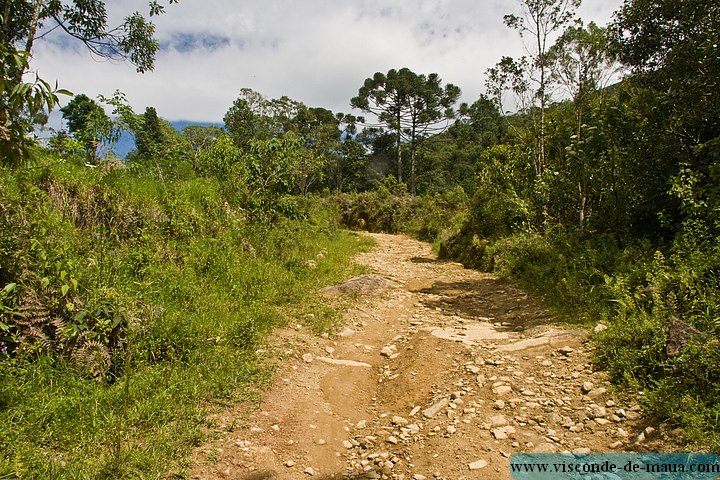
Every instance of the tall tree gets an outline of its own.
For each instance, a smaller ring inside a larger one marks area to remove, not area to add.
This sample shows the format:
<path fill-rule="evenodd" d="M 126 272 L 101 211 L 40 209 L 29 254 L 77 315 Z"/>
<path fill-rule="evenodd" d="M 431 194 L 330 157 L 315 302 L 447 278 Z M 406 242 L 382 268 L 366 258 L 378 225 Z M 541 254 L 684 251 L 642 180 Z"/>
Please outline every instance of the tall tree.
<path fill-rule="evenodd" d="M 267 100 L 260 93 L 248 88 L 242 88 L 240 95 L 233 103 L 226 113 L 223 119 L 225 127 L 238 147 L 248 149 L 251 140 L 260 138 L 264 139 L 268 137 L 262 128 L 260 119 L 264 113 L 265 107 Z"/>
<path fill-rule="evenodd" d="M 457 130 L 467 127 L 471 133 L 471 140 L 477 143 L 483 148 L 488 148 L 499 142 L 505 127 L 503 119 L 499 109 L 497 103 L 484 95 L 481 95 L 479 99 L 472 104 L 464 103 L 460 105 L 458 112 L 459 119 L 453 127 Z"/>
<path fill-rule="evenodd" d="M 528 46 L 531 56 L 532 79 L 536 85 L 535 96 L 539 109 L 536 170 L 537 175 L 541 175 L 545 167 L 545 151 L 546 107 L 550 99 L 548 94 L 549 74 L 548 52 L 550 48 L 553 35 L 565 28 L 574 18 L 575 10 L 579 7 L 581 0 L 519 0 L 521 11 L 519 15 L 509 14 L 504 16 L 504 21 L 507 26 L 516 30 L 522 38 L 528 38 Z"/>
<path fill-rule="evenodd" d="M 450 84 L 443 86 L 437 72 L 427 75 L 414 73 L 408 67 L 397 70 L 391 69 L 387 74 L 377 73 L 371 78 L 366 79 L 357 96 L 351 99 L 351 106 L 376 116 L 380 126 L 394 132 L 396 141 L 398 181 L 402 182 L 403 176 L 402 153 L 403 139 L 409 144 L 410 154 L 410 191 L 415 193 L 416 159 L 417 149 L 423 139 L 432 133 L 438 133 L 449 126 L 449 120 L 454 117 L 453 107 L 461 93 L 457 86 Z"/>
<path fill-rule="evenodd" d="M 527 76 L 528 66 L 527 57 L 522 57 L 517 60 L 507 56 L 503 56 L 499 62 L 493 67 L 486 69 L 486 80 L 485 85 L 488 96 L 493 99 L 502 115 L 507 113 L 504 107 L 504 96 L 507 91 L 512 92 L 520 112 L 526 112 L 529 107 L 530 103 L 527 98 L 529 87 Z"/>
<path fill-rule="evenodd" d="M 0 43 L 31 54 L 35 41 L 60 31 L 83 43 L 91 52 L 99 57 L 132 62 L 140 73 L 153 69 L 155 55 L 160 45 L 154 37 L 154 25 L 143 15 L 137 11 L 125 17 L 119 25 L 110 26 L 105 1 L 95 0 L 75 0 L 71 1 L 49 0 L 0 0 L 0 13 L 3 23 L 0 27 Z M 148 9 L 150 17 L 163 13 L 164 8 L 157 0 L 150 0 Z M 179 0 L 168 0 L 171 5 Z M 20 70 L 16 75 L 24 73 Z"/>
<path fill-rule="evenodd" d="M 163 141 L 163 133 L 161 129 L 160 120 L 154 107 L 146 107 L 141 123 L 142 127 L 135 133 L 135 139 L 137 152 L 142 158 L 149 159 L 159 156 L 161 153 Z"/>
<path fill-rule="evenodd" d="M 632 69 L 634 83 L 648 93 L 645 103 L 653 108 L 647 108 L 646 128 L 638 139 L 658 137 L 656 141 L 649 144 L 650 150 L 644 152 L 644 158 L 660 165 L 661 169 L 653 172 L 653 178 L 660 171 L 673 173 L 658 188 L 673 184 L 673 192 L 682 202 L 686 215 L 701 215 L 715 224 L 720 232 L 720 123 L 720 89 L 718 83 L 720 76 L 720 6 L 717 1 L 689 0 L 680 2 L 669 0 L 627 0 L 616 14 L 616 19 L 610 26 L 615 47 L 621 61 Z M 657 135 L 649 127 L 662 134 Z"/>
<path fill-rule="evenodd" d="M 590 22 L 587 27 L 583 27 L 581 21 L 578 26 L 571 26 L 565 30 L 548 52 L 548 60 L 551 70 L 551 78 L 565 89 L 572 99 L 575 107 L 576 119 L 576 135 L 581 138 L 582 114 L 589 94 L 595 92 L 606 85 L 620 69 L 611 53 L 606 29 L 598 26 L 594 22 Z"/>
<path fill-rule="evenodd" d="M 571 159 L 579 164 L 573 171 L 581 174 L 575 175 L 578 199 L 578 220 L 581 227 L 584 225 L 588 210 L 588 202 L 593 174 L 592 163 L 598 161 L 597 150 L 589 147 L 597 144 L 598 133 L 596 127 L 587 127 L 584 116 L 591 94 L 597 96 L 619 70 L 618 65 L 610 51 L 606 29 L 600 27 L 592 22 L 585 28 L 580 21 L 578 26 L 571 26 L 567 28 L 548 52 L 548 62 L 551 68 L 551 79 L 564 88 L 571 97 L 575 116 L 575 131 L 568 149 Z M 587 139 L 584 130 L 588 128 L 593 130 Z"/>
<path fill-rule="evenodd" d="M 51 109 L 57 105 L 57 93 L 70 93 L 53 87 L 36 76 L 34 82 L 24 83 L 23 77 L 29 68 L 29 61 L 36 41 L 51 35 L 64 34 L 83 43 L 92 53 L 99 57 L 132 62 L 141 73 L 152 69 L 159 45 L 154 36 L 154 25 L 148 18 L 138 12 L 130 14 L 118 26 L 110 26 L 104 0 L 75 0 L 71 1 L 51 0 L 0 0 L 0 106 L 0 160 L 9 164 L 19 164 L 29 153 L 27 133 L 32 130 L 32 116 L 43 108 Z M 164 9 L 156 0 L 150 0 L 149 5 L 149 18 L 162 13 Z M 167 0 L 171 5 L 179 0 Z"/>
<path fill-rule="evenodd" d="M 84 145 L 89 160 L 93 163 L 96 159 L 98 146 L 104 141 L 110 143 L 117 139 L 117 132 L 113 123 L 99 104 L 84 94 L 78 94 L 68 104 L 60 109 L 68 125 L 68 129 L 74 136 L 79 141 Z"/>

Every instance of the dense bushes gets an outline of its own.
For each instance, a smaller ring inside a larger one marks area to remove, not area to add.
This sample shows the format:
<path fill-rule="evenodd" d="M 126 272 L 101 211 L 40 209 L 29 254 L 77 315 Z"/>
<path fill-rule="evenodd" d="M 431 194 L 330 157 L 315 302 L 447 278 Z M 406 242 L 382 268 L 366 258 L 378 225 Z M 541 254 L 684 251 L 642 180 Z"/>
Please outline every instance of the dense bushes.
<path fill-rule="evenodd" d="M 358 193 L 338 194 L 330 196 L 328 200 L 337 206 L 340 220 L 347 228 L 366 230 L 373 232 L 398 233 L 406 233 L 429 242 L 439 242 L 461 225 L 467 213 L 468 198 L 464 191 L 459 187 L 441 194 L 418 197 L 409 195 L 402 184 L 395 184 L 390 176 L 389 186 L 382 186 L 376 190 Z"/>
<path fill-rule="evenodd" d="M 720 449 L 720 425 L 717 406 L 720 397 L 715 376 L 720 362 L 717 337 L 720 326 L 720 251 L 706 228 L 696 222 L 689 222 L 670 248 L 664 252 L 648 242 L 620 243 L 613 236 L 568 229 L 557 226 L 540 233 L 517 230 L 509 235 L 486 238 L 473 232 L 472 224 L 468 221 L 459 232 L 440 247 L 440 252 L 474 267 L 510 276 L 541 296 L 563 319 L 591 326 L 601 322 L 609 328 L 595 335 L 597 367 L 608 371 L 612 381 L 631 389 L 644 391 L 643 402 L 648 414 L 673 427 L 681 427 L 686 437 L 696 447 Z"/>

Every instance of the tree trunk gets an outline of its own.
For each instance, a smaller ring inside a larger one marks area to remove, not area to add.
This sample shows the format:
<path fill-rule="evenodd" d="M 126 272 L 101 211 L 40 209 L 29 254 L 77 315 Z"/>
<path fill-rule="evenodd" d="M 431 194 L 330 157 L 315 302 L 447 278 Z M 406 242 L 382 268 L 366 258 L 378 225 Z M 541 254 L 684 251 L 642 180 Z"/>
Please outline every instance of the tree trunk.
<path fill-rule="evenodd" d="M 398 127 L 397 138 L 397 164 L 398 182 L 402 182 L 402 159 L 401 136 L 401 131 Z"/>
<path fill-rule="evenodd" d="M 41 9 L 43 4 L 43 0 L 36 0 L 30 25 L 29 24 L 28 36 L 26 40 L 25 51 L 29 55 L 31 54 L 36 33 L 39 21 L 39 17 Z M 21 81 L 25 71 L 24 67 L 19 73 L 19 77 L 18 80 Z"/>
<path fill-rule="evenodd" d="M 415 180 L 416 170 L 416 161 L 417 139 L 417 134 L 416 127 L 413 123 L 412 129 L 411 144 L 411 154 L 410 165 L 411 169 L 410 174 L 410 193 L 414 196 L 416 192 L 416 184 Z"/>

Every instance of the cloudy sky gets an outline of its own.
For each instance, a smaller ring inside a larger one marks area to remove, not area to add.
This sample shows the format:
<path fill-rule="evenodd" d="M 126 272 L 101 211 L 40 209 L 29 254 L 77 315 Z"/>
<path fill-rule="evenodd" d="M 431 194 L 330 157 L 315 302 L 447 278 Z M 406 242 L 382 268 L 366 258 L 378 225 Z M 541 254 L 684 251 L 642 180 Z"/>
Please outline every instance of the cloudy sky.
<path fill-rule="evenodd" d="M 143 112 L 146 106 L 154 106 L 161 117 L 171 120 L 220 122 L 242 87 L 252 88 L 271 98 L 285 95 L 311 106 L 320 106 L 336 111 L 349 112 L 349 99 L 355 96 L 364 79 L 379 71 L 407 67 L 418 73 L 437 72 L 445 83 L 454 83 L 463 90 L 462 101 L 473 102 L 484 89 L 484 72 L 504 55 L 519 56 L 523 54 L 523 43 L 516 33 L 503 25 L 503 14 L 519 12 L 517 0 L 180 0 L 179 4 L 167 6 L 165 15 L 156 18 L 156 35 L 162 46 L 153 72 L 138 75 L 132 65 L 112 63 L 94 58 L 80 45 L 71 48 L 54 33 L 35 45 L 33 67 L 45 79 L 58 81 L 62 88 L 95 97 L 99 94 L 110 95 L 117 89 L 125 93 L 136 112 Z M 585 0 L 578 14 L 586 23 L 592 21 L 605 26 L 623 0 Z M 134 10 L 146 12 L 148 0 L 115 0 L 107 2 L 110 16 L 118 20 Z"/>

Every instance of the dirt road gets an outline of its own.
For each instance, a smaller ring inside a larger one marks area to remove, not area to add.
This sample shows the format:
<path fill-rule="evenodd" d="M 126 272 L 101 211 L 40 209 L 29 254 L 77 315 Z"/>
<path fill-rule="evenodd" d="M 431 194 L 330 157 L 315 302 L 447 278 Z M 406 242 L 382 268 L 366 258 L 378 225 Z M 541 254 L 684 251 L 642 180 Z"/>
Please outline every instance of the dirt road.
<path fill-rule="evenodd" d="M 246 407 L 236 406 L 215 417 L 220 437 L 195 451 L 190 479 L 306 479 L 310 478 L 467 479 L 509 479 L 509 456 L 515 452 L 590 452 L 667 450 L 657 431 L 645 424 L 636 403 L 613 397 L 601 373 L 592 371 L 586 330 L 556 325 L 541 305 L 511 283 L 434 258 L 429 245 L 401 236 L 374 234 L 377 248 L 357 258 L 374 273 L 324 293 L 349 305 L 337 334 L 318 337 L 305 332 L 303 326 L 277 331 L 268 354 L 289 357 L 278 370 L 276 382 L 264 395 L 260 410 L 248 412 Z"/>

